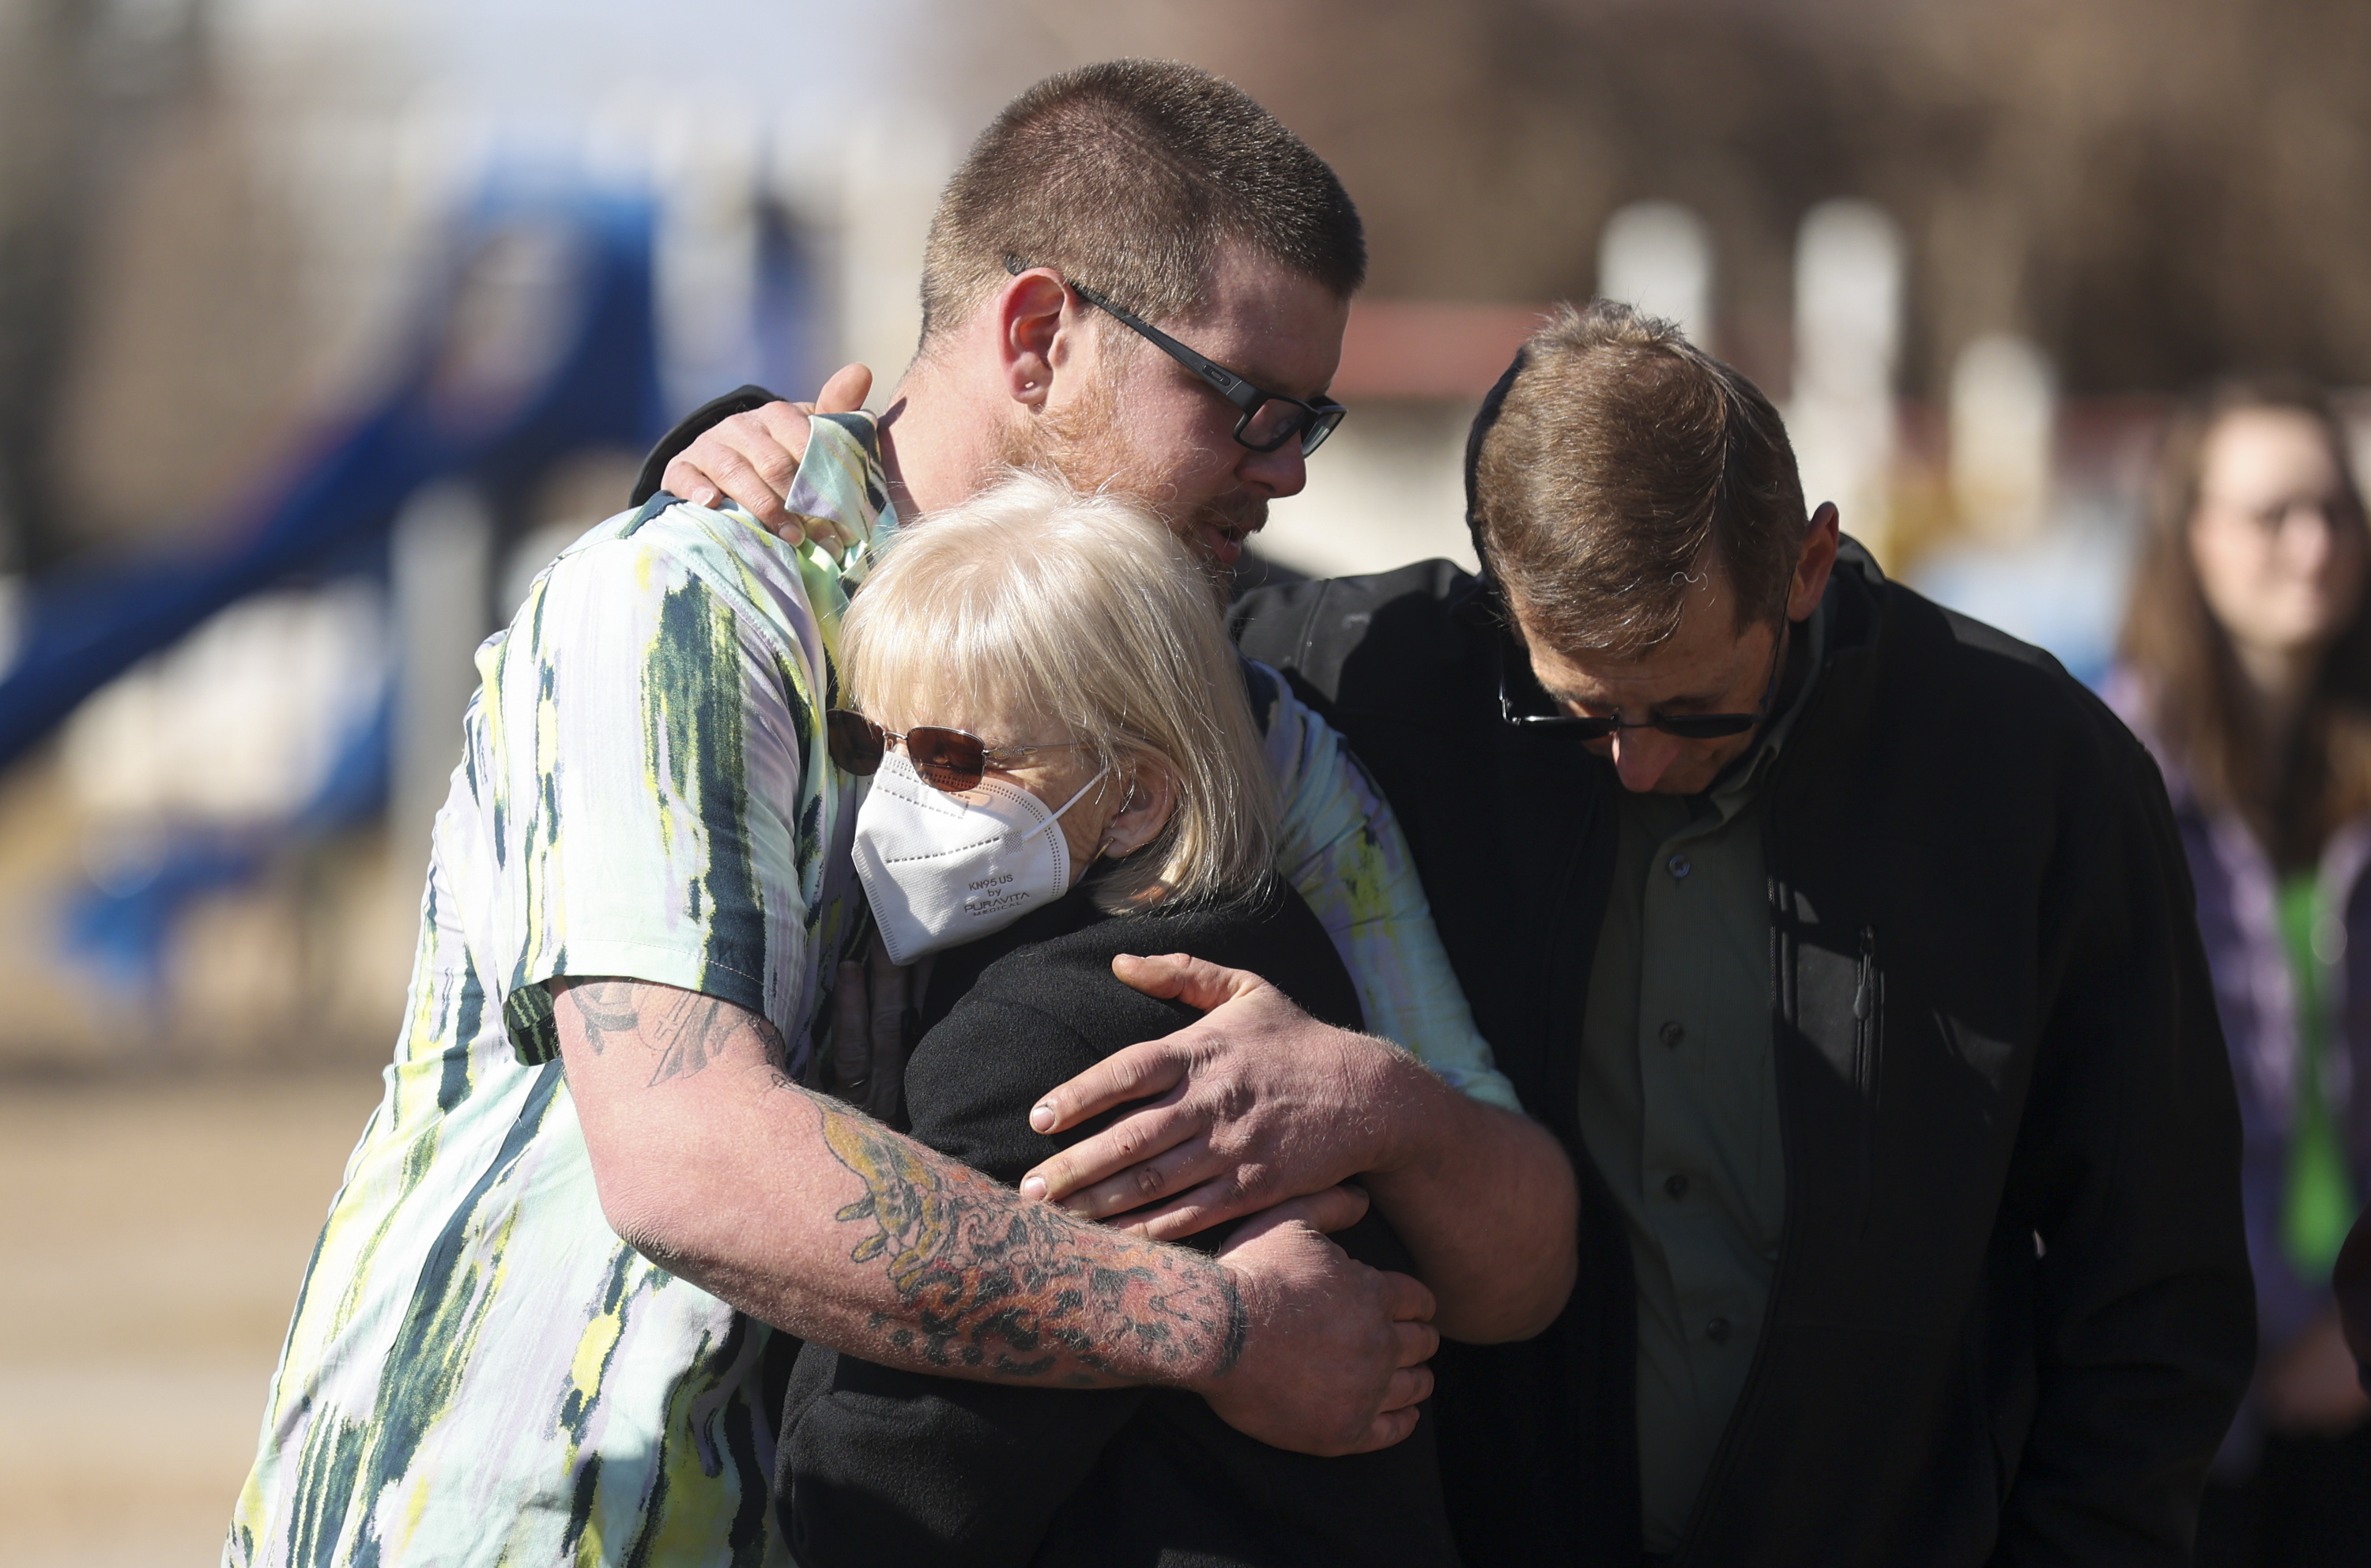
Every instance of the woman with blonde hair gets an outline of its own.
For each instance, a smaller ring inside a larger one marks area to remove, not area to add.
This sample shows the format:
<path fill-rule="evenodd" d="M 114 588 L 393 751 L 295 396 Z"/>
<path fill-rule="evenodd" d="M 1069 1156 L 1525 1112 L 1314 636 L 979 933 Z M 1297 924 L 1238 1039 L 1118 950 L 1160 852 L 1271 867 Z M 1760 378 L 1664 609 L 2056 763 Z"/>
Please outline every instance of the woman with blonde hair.
<path fill-rule="evenodd" d="M 2371 1180 L 2371 541 L 2339 421 L 2320 395 L 2301 386 L 2233 382 L 2183 409 L 2169 431 L 2110 698 L 2158 756 L 2181 827 L 2242 1113 L 2244 1203 L 2258 1300 L 2261 1355 L 2255 1385 L 2217 1460 L 2200 1533 L 2199 1563 L 2358 1563 L 2371 1537 L 2371 1411 L 2343 1343 L 2331 1289 L 2331 1265 Z"/>
<path fill-rule="evenodd" d="M 931 959 L 918 1042 L 904 1069 L 905 1108 L 916 1138 L 1008 1184 L 1099 1123 L 1055 1138 L 1033 1131 L 1029 1115 L 1048 1090 L 1119 1049 L 1174 1031 L 1194 1014 L 1121 983 L 1116 958 L 1181 951 L 1261 974 L 1316 1018 L 1359 1028 L 1358 997 L 1330 940 L 1298 895 L 1273 877 L 1274 796 L 1240 669 L 1206 578 L 1168 528 L 1135 506 L 1024 473 L 903 535 L 851 606 L 841 631 L 842 706 L 829 719 L 835 760 L 873 780 L 856 824 L 855 862 L 882 939 L 897 963 Z M 1397 1447 L 1330 1460 L 1274 1450 L 1226 1426 L 1198 1397 L 1153 1388 L 1085 1392 L 939 1378 L 873 1366 L 811 1345 L 801 1352 L 784 1409 L 778 1491 L 794 1553 L 806 1567 L 939 1563 L 1445 1564 L 1454 1562 L 1428 1422 Z M 868 1178 L 883 1250 L 914 1260 L 914 1291 L 933 1290 L 922 1237 L 964 1230 L 961 1193 L 915 1188 L 851 1119 L 840 1158 Z M 1408 1254 L 1378 1216 L 1337 1238 L 1359 1262 L 1408 1273 Z M 966 1250 L 993 1253 L 1001 1238 L 963 1236 Z"/>

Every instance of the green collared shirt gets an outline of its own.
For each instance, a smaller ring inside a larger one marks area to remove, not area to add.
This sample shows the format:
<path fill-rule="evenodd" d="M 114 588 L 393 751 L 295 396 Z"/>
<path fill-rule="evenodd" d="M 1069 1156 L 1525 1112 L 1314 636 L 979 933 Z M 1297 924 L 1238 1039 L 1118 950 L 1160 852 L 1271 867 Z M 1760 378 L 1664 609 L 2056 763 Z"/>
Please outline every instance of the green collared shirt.
<path fill-rule="evenodd" d="M 1810 676 L 1742 763 L 1703 796 L 1623 793 L 1612 887 L 1595 952 L 1584 1026 L 1579 1119 L 1586 1146 L 1625 1214 L 1637 1280 L 1637 1401 L 1645 1545 L 1652 1552 L 1674 1551 L 1753 1356 L 1780 1245 L 1786 1187 L 1773 1055 L 1770 930 L 1760 789 L 1815 682 L 1825 642 L 1824 606 L 1808 624 Z"/>

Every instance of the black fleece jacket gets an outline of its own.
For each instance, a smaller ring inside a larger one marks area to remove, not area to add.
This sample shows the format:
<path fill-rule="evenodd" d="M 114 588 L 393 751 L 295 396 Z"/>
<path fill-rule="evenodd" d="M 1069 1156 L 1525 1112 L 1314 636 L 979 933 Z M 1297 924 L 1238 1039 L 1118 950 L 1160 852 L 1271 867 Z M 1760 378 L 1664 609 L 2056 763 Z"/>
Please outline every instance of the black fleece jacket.
<path fill-rule="evenodd" d="M 2252 1299 L 2238 1210 L 2237 1114 L 2180 847 L 2154 764 L 2110 712 L 2045 655 L 1889 582 L 1849 540 L 1831 587 L 1832 639 L 1820 680 L 1766 785 L 1771 1006 L 1788 1202 L 1781 1252 L 1756 1361 L 1697 1501 L 1681 1563 L 1819 1567 L 2186 1562 L 2203 1475 L 2247 1381 L 2253 1353 Z M 1236 608 L 1238 640 L 1345 733 L 1406 829 L 1442 938 L 1484 1033 L 1531 1111 L 1562 1137 L 1583 1174 L 1580 1286 L 1555 1327 L 1523 1345 L 1443 1348 L 1435 1407 L 1452 1524 L 1469 1564 L 1638 1562 L 1632 1268 L 1619 1215 L 1579 1138 L 1577 1073 L 1591 956 L 1613 858 L 1615 777 L 1569 735 L 1500 721 L 1500 661 L 1521 703 L 1545 703 L 1483 583 L 1439 560 L 1381 575 L 1259 591 Z"/>
<path fill-rule="evenodd" d="M 793 1551 L 804 1568 L 1455 1568 L 1428 1413 L 1406 1443 L 1378 1453 L 1324 1459 L 1272 1448 L 1223 1424 L 1197 1395 L 1148 1389 L 1084 1391 L 962 1381 L 874 1366 L 810 1343 L 800 1351 L 785 1405 L 778 1484 Z M 1102 1124 L 1050 1138 L 1029 1128 L 1026 1114 L 1047 1090 L 1125 1046 L 1172 1032 L 1197 1016 L 1186 1007 L 1138 994 L 1111 973 L 1115 954 L 1184 951 L 1262 974 L 1313 1016 L 1353 1029 L 1361 1021 L 1356 992 L 1323 929 L 1295 893 L 1278 884 L 1249 907 L 1119 918 L 1101 915 L 1081 889 L 998 934 L 939 956 L 904 1084 L 915 1137 L 1006 1183 Z M 1361 1262 L 1412 1273 L 1405 1247 L 1377 1215 L 1335 1239 Z"/>

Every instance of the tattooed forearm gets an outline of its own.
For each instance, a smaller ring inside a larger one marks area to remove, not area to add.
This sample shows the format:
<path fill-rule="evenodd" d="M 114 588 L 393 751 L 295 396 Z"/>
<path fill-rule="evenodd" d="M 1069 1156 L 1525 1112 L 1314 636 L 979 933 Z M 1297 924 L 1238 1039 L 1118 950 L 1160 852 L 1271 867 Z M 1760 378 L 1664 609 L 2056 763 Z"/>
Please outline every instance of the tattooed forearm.
<path fill-rule="evenodd" d="M 900 1136 L 788 1076 L 781 1035 L 767 1020 L 712 997 L 607 975 L 568 980 L 558 991 L 557 1027 L 606 1218 L 647 1260 L 764 1320 L 862 1357 L 975 1377 L 1090 1387 L 1148 1382 L 1196 1386 L 1233 1367 L 1247 1334 L 1247 1317 L 1228 1269 L 1203 1255 L 1099 1227 L 1019 1193 Z"/>
<path fill-rule="evenodd" d="M 1245 1330 L 1244 1309 L 1225 1270 L 1213 1260 L 1089 1224 L 957 1165 L 926 1161 L 918 1147 L 862 1117 L 819 1101 L 827 1143 L 838 1159 L 866 1183 L 866 1195 L 839 1211 L 837 1218 L 868 1231 L 850 1255 L 859 1262 L 885 1260 L 888 1280 L 912 1311 L 900 1320 L 876 1314 L 871 1323 L 893 1349 L 941 1366 L 960 1366 L 1032 1380 L 1100 1381 L 1123 1348 L 1131 1364 L 1225 1371 L 1239 1355 Z"/>

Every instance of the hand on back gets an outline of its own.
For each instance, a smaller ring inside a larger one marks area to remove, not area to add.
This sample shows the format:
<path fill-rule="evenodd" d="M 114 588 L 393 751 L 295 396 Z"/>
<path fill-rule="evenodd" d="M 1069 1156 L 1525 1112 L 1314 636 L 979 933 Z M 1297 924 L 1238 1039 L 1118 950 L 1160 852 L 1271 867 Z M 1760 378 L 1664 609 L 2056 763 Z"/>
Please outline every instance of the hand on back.
<path fill-rule="evenodd" d="M 1024 1178 L 1021 1190 L 1091 1217 L 1110 1219 L 1158 1239 L 1176 1239 L 1380 1168 L 1388 1157 L 1378 1068 L 1397 1054 L 1388 1044 L 1315 1020 L 1260 977 L 1180 954 L 1115 960 L 1115 974 L 1137 989 L 1203 1009 L 1207 1016 L 1174 1034 L 1119 1052 L 1051 1092 L 1031 1116 L 1040 1133 L 1057 1132 L 1129 1102 L 1144 1102 L 1111 1127 L 1052 1157 Z"/>

